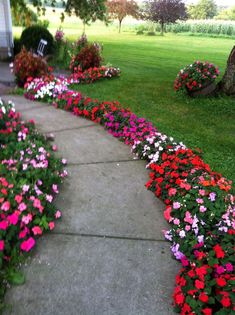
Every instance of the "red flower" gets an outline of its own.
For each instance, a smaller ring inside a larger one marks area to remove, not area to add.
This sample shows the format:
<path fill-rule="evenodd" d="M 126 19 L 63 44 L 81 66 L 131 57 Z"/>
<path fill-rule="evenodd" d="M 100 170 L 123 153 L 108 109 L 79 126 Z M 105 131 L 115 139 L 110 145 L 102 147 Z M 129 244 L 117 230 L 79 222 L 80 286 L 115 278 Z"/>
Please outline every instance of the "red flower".
<path fill-rule="evenodd" d="M 217 258 L 224 258 L 225 254 L 222 248 L 222 247 L 218 244 L 214 246 L 213 249 L 215 252 Z"/>
<path fill-rule="evenodd" d="M 208 295 L 205 294 L 205 292 L 201 292 L 199 296 L 199 300 L 205 303 L 209 302 L 208 301 Z"/>
<path fill-rule="evenodd" d="M 212 315 L 212 309 L 210 308 L 206 308 L 202 310 L 202 313 L 205 315 Z"/>
<path fill-rule="evenodd" d="M 203 289 L 204 287 L 204 282 L 199 280 L 196 280 L 195 283 L 195 287 L 198 289 Z"/>
<path fill-rule="evenodd" d="M 180 294 L 176 294 L 174 298 L 175 298 L 175 300 L 176 304 L 180 305 L 184 303 L 184 301 L 185 297 L 184 297 L 183 293 L 178 293 Z"/>
<path fill-rule="evenodd" d="M 229 297 L 225 296 L 221 299 L 221 304 L 225 307 L 229 307 L 231 305 L 231 301 Z"/>
<path fill-rule="evenodd" d="M 219 286 L 224 287 L 227 283 L 224 278 L 220 277 L 216 279 L 216 281 L 218 285 Z"/>

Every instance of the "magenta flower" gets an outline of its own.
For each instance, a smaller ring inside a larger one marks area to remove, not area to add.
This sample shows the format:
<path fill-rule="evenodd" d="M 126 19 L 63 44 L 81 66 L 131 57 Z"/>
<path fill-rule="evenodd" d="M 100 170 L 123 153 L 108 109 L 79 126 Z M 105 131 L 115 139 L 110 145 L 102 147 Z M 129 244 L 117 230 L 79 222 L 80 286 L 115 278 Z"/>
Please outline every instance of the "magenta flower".
<path fill-rule="evenodd" d="M 4 241 L 2 240 L 0 240 L 0 251 L 3 251 L 5 246 Z"/>
<path fill-rule="evenodd" d="M 22 251 L 24 251 L 29 252 L 35 245 L 35 241 L 31 236 L 29 239 L 22 242 L 20 247 Z"/>

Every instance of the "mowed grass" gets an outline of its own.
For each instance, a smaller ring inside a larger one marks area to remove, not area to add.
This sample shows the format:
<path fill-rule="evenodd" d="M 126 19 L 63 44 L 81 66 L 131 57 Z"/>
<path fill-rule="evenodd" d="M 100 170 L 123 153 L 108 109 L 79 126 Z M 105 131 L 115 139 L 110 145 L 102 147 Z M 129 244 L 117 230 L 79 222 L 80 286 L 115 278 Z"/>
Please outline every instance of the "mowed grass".
<path fill-rule="evenodd" d="M 212 170 L 219 172 L 228 178 L 235 180 L 235 164 L 234 160 L 235 148 L 235 98 L 229 97 L 207 98 L 194 99 L 182 94 L 176 94 L 173 89 L 173 82 L 179 70 L 186 65 L 191 63 L 195 60 L 207 60 L 218 65 L 222 73 L 225 69 L 228 56 L 234 44 L 234 40 L 226 39 L 167 34 L 163 36 L 147 36 L 124 32 L 120 34 L 116 32 L 115 27 L 107 28 L 100 23 L 96 23 L 86 29 L 87 36 L 90 41 L 97 41 L 103 44 L 103 51 L 104 63 L 110 63 L 114 66 L 121 67 L 121 78 L 97 82 L 89 85 L 81 85 L 76 88 L 88 96 L 102 100 L 117 100 L 125 107 L 129 108 L 135 113 L 152 121 L 161 132 L 173 137 L 179 141 L 183 141 L 189 148 L 202 148 L 204 160 L 211 165 Z M 67 38 L 75 41 L 82 33 L 82 26 L 81 22 L 68 21 L 64 28 Z M 51 30 L 53 34 L 56 28 L 54 24 Z"/>
<path fill-rule="evenodd" d="M 125 107 L 130 108 L 133 112 L 150 120 L 157 126 L 160 131 L 174 137 L 178 140 L 183 142 L 190 148 L 200 147 L 204 153 L 204 160 L 211 165 L 212 169 L 219 172 L 231 179 L 235 180 L 235 164 L 234 160 L 235 148 L 235 98 L 227 97 L 193 99 L 181 94 L 176 94 L 173 89 L 173 82 L 180 68 L 197 59 L 202 60 L 208 60 L 218 65 L 223 73 L 229 53 L 234 43 L 230 40 L 179 36 L 172 35 L 151 37 L 126 34 L 109 34 L 107 35 L 90 35 L 89 39 L 101 42 L 104 46 L 103 54 L 105 61 L 121 68 L 122 73 L 120 78 L 88 85 L 79 86 L 78 89 L 83 93 L 93 98 L 97 98 L 101 100 L 118 100 Z"/>

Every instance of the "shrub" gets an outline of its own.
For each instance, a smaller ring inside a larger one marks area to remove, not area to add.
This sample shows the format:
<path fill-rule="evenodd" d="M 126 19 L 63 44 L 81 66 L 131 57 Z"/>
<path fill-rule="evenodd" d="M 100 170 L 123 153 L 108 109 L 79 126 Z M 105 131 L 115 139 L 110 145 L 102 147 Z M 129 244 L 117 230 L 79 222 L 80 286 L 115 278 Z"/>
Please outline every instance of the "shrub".
<path fill-rule="evenodd" d="M 192 64 L 188 65 L 179 72 L 174 83 L 174 89 L 177 91 L 187 89 L 191 91 L 195 90 L 210 82 L 213 82 L 219 74 L 219 70 L 218 69 L 215 65 L 208 62 L 204 62 L 196 61 Z"/>
<path fill-rule="evenodd" d="M 153 31 L 150 31 L 146 33 L 148 34 L 146 35 L 151 36 L 155 36 L 157 34 Z"/>
<path fill-rule="evenodd" d="M 136 35 L 143 35 L 144 33 L 144 31 L 142 30 L 140 30 L 136 32 Z"/>
<path fill-rule="evenodd" d="M 20 53 L 16 55 L 15 60 L 14 59 L 13 71 L 16 77 L 16 83 L 20 86 L 24 86 L 24 85 L 29 77 L 35 78 L 36 77 L 41 77 L 50 73 L 50 70 L 45 60 L 38 56 L 33 54 L 32 52 L 29 52 L 23 47 L 20 52 Z"/>
<path fill-rule="evenodd" d="M 88 44 L 81 49 L 79 53 L 75 56 L 73 56 L 70 64 L 70 68 L 72 72 L 76 72 L 80 67 L 82 70 L 83 71 L 87 69 L 96 67 L 100 67 L 102 59 L 101 55 L 100 54 L 100 46 L 94 43 L 92 44 Z"/>
<path fill-rule="evenodd" d="M 52 54 L 54 51 L 54 40 L 52 35 L 45 27 L 37 25 L 35 25 L 27 28 L 22 32 L 20 40 L 21 41 L 21 45 L 26 47 L 27 50 L 33 49 L 31 50 L 36 51 L 39 43 L 41 39 L 43 39 L 47 41 L 47 45 L 45 48 L 45 54 Z"/>
<path fill-rule="evenodd" d="M 20 52 L 21 48 L 21 42 L 19 38 L 14 38 L 14 56 L 18 54 Z"/>

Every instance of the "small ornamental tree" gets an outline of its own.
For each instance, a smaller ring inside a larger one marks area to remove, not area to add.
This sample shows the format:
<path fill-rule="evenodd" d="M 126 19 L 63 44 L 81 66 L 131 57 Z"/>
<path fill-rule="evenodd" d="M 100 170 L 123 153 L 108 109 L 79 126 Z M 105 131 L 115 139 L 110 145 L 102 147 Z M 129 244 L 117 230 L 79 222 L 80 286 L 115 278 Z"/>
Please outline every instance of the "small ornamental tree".
<path fill-rule="evenodd" d="M 161 26 L 161 34 L 163 34 L 164 30 L 164 25 L 167 23 L 174 23 L 178 20 L 183 20 L 187 17 L 185 4 L 180 0 L 151 0 L 147 2 L 146 1 L 146 6 L 144 14 L 146 19 L 155 22 L 159 22 Z"/>
<path fill-rule="evenodd" d="M 138 18 L 139 16 L 139 8 L 137 3 L 133 0 L 111 0 L 107 2 L 107 4 L 108 12 L 111 19 L 118 19 L 119 23 L 119 34 L 121 30 L 121 24 L 124 18 L 129 15 L 135 18 Z"/>
<path fill-rule="evenodd" d="M 85 0 L 67 0 L 65 4 L 65 12 L 69 14 L 70 15 L 73 13 L 83 21 L 84 29 L 84 33 L 85 31 L 85 25 L 90 23 L 91 22 L 95 22 L 97 19 L 102 21 L 106 21 L 106 11 L 105 0 L 91 0 L 93 1 Z"/>

